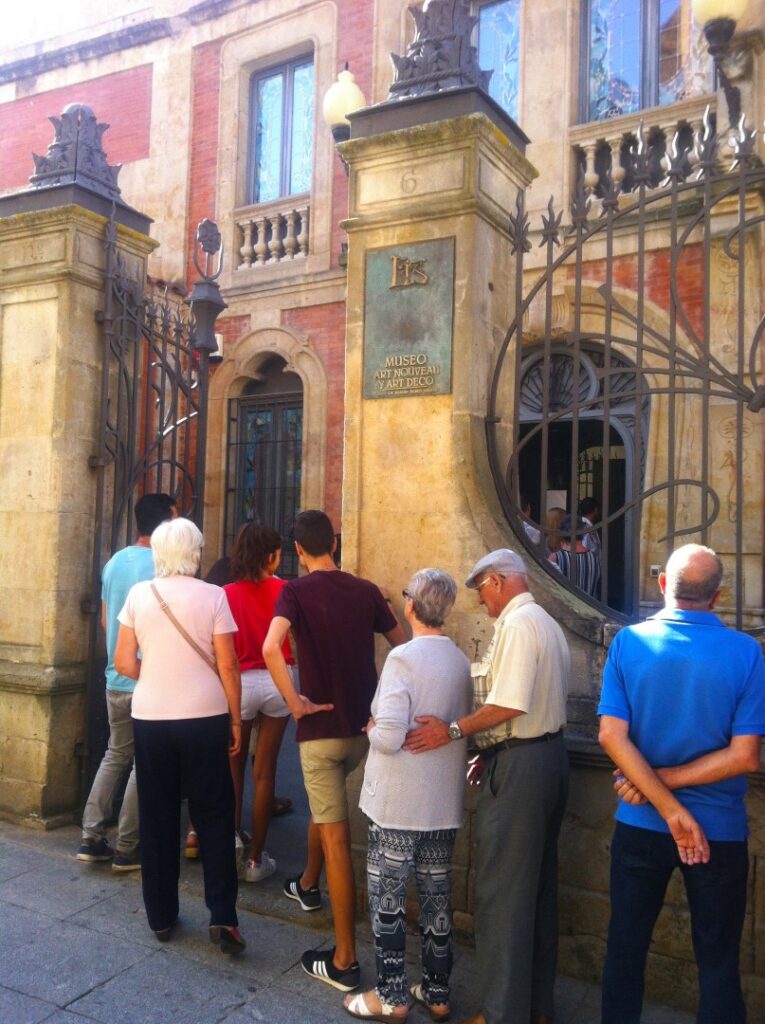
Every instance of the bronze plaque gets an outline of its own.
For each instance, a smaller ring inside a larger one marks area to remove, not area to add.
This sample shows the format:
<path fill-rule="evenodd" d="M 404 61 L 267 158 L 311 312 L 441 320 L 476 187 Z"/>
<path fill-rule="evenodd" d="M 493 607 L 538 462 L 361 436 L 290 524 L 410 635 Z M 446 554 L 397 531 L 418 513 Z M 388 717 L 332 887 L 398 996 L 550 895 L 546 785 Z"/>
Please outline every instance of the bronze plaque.
<path fill-rule="evenodd" d="M 367 251 L 366 257 L 364 349 L 364 398 L 381 398 L 451 394 L 454 270 L 454 238 L 448 238 Z"/>

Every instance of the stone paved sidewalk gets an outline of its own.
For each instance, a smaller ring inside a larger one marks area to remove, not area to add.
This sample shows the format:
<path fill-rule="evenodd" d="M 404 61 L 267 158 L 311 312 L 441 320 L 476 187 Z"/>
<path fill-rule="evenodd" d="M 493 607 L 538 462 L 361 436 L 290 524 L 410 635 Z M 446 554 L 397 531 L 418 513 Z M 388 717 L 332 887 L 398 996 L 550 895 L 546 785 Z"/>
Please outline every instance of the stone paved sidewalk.
<path fill-rule="evenodd" d="M 198 862 L 183 862 L 181 923 L 170 944 L 158 945 L 147 925 L 142 905 L 139 874 L 113 875 L 108 864 L 88 865 L 74 860 L 80 830 L 70 827 L 41 833 L 0 822 L 0 1024 L 150 1024 L 241 1024 L 266 1021 L 270 1024 L 317 1024 L 346 1020 L 339 992 L 306 976 L 298 962 L 303 950 L 331 942 L 329 911 L 307 914 L 280 895 L 283 871 L 260 885 L 243 887 L 240 927 L 249 944 L 244 956 L 224 957 L 207 939 L 208 914 L 201 898 L 201 869 Z M 597 1024 L 599 990 L 563 976 L 558 981 L 557 1024 Z M 454 971 L 453 1021 L 476 1011 L 472 990 L 474 959 L 471 949 L 458 947 Z M 643 1024 L 691 1024 L 693 1017 L 664 1007 L 646 1006 Z M 359 924 L 360 952 L 364 986 L 373 983 L 374 958 L 366 926 Z M 409 1015 L 413 1024 L 430 1020 L 419 1007 Z M 413 978 L 417 951 L 417 939 L 412 935 L 410 949 Z M 287 833 L 296 826 L 284 824 Z"/>

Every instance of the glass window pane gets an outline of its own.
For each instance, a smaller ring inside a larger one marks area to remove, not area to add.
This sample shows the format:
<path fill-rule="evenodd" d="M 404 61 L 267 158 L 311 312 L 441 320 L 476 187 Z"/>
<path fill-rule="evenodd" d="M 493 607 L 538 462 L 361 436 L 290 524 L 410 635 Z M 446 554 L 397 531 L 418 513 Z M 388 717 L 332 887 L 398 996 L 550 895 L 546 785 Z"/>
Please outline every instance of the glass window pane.
<path fill-rule="evenodd" d="M 311 183 L 314 109 L 314 73 L 313 64 L 305 64 L 295 68 L 293 78 L 292 119 L 290 195 L 310 191 Z"/>
<path fill-rule="evenodd" d="M 519 24 L 520 0 L 502 0 L 482 6 L 479 11 L 478 55 L 480 68 L 493 71 L 489 84 L 489 94 L 513 118 L 518 119 L 519 65 Z"/>
<path fill-rule="evenodd" d="M 685 98 L 710 92 L 713 86 L 712 63 L 708 53 L 702 30 L 693 20 L 690 0 L 660 0 L 658 33 L 659 43 L 659 95 L 658 104 L 668 104 Z"/>
<path fill-rule="evenodd" d="M 590 34 L 589 101 L 589 117 L 594 121 L 635 111 L 640 108 L 641 19 L 640 0 L 591 0 Z"/>
<path fill-rule="evenodd" d="M 267 202 L 282 195 L 281 180 L 283 133 L 283 101 L 284 77 L 281 72 L 258 80 L 255 99 L 257 110 L 255 154 L 255 202 Z"/>

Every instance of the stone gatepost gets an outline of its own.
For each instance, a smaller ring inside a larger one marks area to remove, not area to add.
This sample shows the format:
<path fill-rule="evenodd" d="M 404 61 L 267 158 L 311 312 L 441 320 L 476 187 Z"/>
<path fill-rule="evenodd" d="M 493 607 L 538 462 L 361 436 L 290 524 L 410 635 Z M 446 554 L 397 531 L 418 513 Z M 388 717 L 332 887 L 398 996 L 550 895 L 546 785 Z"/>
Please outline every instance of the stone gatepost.
<path fill-rule="evenodd" d="M 150 220 L 120 202 L 115 168 L 109 168 L 99 142 L 104 128 L 87 107 L 73 106 L 53 120 L 57 136 L 46 157 L 36 158 L 37 170 L 31 189 L 0 199 L 0 594 L 0 815 L 29 823 L 52 824 L 70 819 L 80 803 L 80 757 L 86 736 L 86 690 L 89 619 L 84 601 L 90 593 L 94 526 L 95 476 L 88 461 L 98 450 L 103 334 L 96 317 L 104 302 L 105 232 L 110 214 L 115 216 L 118 241 L 130 277 L 143 282 L 147 255 L 158 244 L 148 237 Z"/>
<path fill-rule="evenodd" d="M 415 570 L 432 565 L 448 571 L 461 584 L 474 561 L 488 550 L 513 543 L 496 499 L 485 450 L 484 425 L 492 365 L 513 316 L 515 295 L 508 215 L 536 172 L 523 154 L 526 137 L 481 88 L 467 83 L 464 72 L 442 92 L 431 94 L 425 88 L 352 115 L 351 139 L 339 147 L 350 169 L 350 211 L 344 226 L 349 235 L 343 500 L 343 567 L 387 587 L 401 616 L 401 590 Z M 492 627 L 472 594 L 462 589 L 446 630 L 471 658 Z M 459 835 L 453 879 L 455 924 L 463 933 L 471 927 L 470 849 L 472 813 Z M 358 890 L 364 892 L 365 823 L 359 814 L 353 824 Z M 401 96 L 402 66 L 402 61 L 391 94 Z M 420 64 L 423 80 L 432 85 L 432 76 Z"/>

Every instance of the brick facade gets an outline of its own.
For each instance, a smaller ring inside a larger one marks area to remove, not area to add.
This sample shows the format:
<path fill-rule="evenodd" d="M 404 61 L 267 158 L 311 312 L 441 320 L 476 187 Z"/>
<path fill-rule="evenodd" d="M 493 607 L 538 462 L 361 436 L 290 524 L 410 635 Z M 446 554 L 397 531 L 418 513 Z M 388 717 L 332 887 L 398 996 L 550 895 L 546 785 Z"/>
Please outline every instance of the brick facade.
<path fill-rule="evenodd" d="M 125 164 L 149 156 L 150 144 L 152 88 L 152 66 L 147 64 L 125 71 L 121 71 L 43 92 L 28 95 L 0 105 L 0 136 L 4 139 L 0 151 L 0 190 L 24 188 L 34 169 L 31 153 L 44 154 L 53 137 L 49 117 L 58 115 L 70 103 L 84 103 L 92 108 L 100 121 L 111 125 L 103 141 L 110 164 Z"/>

